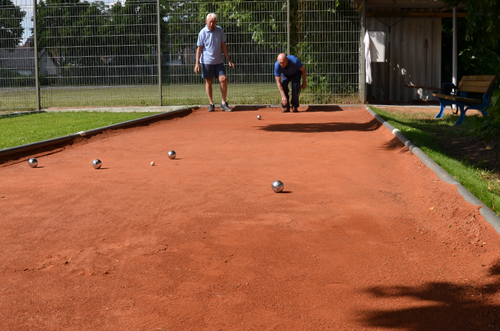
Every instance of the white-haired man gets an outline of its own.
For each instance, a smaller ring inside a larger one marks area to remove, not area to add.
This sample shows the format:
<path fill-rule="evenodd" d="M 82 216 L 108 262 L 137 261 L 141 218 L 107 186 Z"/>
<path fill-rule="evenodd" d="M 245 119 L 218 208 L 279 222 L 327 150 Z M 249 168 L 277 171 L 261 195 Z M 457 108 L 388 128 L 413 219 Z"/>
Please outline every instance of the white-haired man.
<path fill-rule="evenodd" d="M 206 26 L 200 32 L 198 36 L 195 68 L 194 69 L 195 73 L 200 72 L 200 64 L 202 71 L 202 76 L 205 80 L 205 86 L 207 95 L 210 103 L 208 111 L 214 111 L 215 108 L 213 100 L 212 86 L 214 77 L 218 77 L 220 83 L 220 87 L 222 99 L 220 109 L 226 111 L 232 111 L 227 102 L 227 78 L 224 67 L 222 53 L 223 53 L 230 67 L 234 70 L 234 65 L 230 58 L 226 43 L 226 36 L 222 28 L 216 24 L 218 20 L 216 14 L 211 13 L 206 16 Z"/>

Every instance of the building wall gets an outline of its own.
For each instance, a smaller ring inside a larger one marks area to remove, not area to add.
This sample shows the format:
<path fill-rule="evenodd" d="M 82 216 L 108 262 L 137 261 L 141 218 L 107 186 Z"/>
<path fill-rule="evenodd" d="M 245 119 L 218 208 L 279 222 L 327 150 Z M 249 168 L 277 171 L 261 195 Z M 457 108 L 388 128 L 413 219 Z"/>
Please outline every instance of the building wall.
<path fill-rule="evenodd" d="M 441 18 L 380 17 L 367 17 L 366 26 L 368 31 L 381 31 L 385 33 L 385 62 L 371 63 L 372 76 L 373 82 L 367 85 L 367 100 L 371 103 L 417 103 L 433 100 L 432 91 L 427 88 L 439 88 L 441 84 Z M 410 88 L 405 85 L 411 84 L 422 88 Z"/>

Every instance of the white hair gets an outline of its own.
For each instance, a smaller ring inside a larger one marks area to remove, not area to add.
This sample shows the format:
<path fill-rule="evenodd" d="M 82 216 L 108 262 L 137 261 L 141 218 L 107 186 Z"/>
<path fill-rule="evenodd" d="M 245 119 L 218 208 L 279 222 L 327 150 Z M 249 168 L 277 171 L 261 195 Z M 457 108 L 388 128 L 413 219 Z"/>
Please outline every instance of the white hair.
<path fill-rule="evenodd" d="M 206 18 L 206 20 L 209 20 L 211 18 L 215 19 L 215 21 L 218 21 L 218 18 L 216 14 L 214 13 L 209 13 Z"/>

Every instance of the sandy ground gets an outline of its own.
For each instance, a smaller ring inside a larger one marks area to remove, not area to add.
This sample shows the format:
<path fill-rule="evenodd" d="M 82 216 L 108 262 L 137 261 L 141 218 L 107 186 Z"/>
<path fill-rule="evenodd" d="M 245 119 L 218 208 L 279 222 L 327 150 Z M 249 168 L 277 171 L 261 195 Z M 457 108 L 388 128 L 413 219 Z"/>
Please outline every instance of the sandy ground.
<path fill-rule="evenodd" d="M 227 113 L 200 109 L 187 116 L 153 123 L 148 126 L 111 131 L 38 156 L 39 167 L 29 168 L 26 157 L 0 165 L 0 323 L 2 330 L 462 330 L 500 330 L 500 237 L 472 205 L 463 200 L 453 185 L 443 183 L 362 107 L 302 109 L 297 114 L 284 114 L 273 108 Z M 272 181 L 283 180 L 286 189 L 281 193 L 272 192 Z M 103 161 L 102 169 L 94 170 L 90 164 L 96 157 Z M 176 150 L 177 158 L 169 160 L 167 151 Z"/>

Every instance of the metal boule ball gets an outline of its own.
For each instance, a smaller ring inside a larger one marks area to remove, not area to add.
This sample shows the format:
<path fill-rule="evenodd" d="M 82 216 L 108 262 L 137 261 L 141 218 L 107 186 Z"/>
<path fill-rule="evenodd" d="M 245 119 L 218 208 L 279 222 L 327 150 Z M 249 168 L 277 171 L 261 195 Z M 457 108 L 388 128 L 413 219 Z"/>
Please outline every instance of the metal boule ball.
<path fill-rule="evenodd" d="M 102 164 L 101 160 L 97 159 L 95 159 L 92 161 L 92 165 L 94 169 L 98 169 L 101 168 Z"/>
<path fill-rule="evenodd" d="M 176 152 L 172 150 L 171 149 L 168 153 L 169 160 L 170 159 L 175 159 L 176 156 Z"/>
<path fill-rule="evenodd" d="M 37 167 L 38 163 L 37 159 L 35 158 L 30 158 L 28 161 L 30 167 L 33 168 Z"/>
<path fill-rule="evenodd" d="M 284 183 L 279 180 L 277 180 L 272 183 L 272 188 L 274 192 L 278 193 L 282 191 L 283 191 L 284 187 Z"/>

